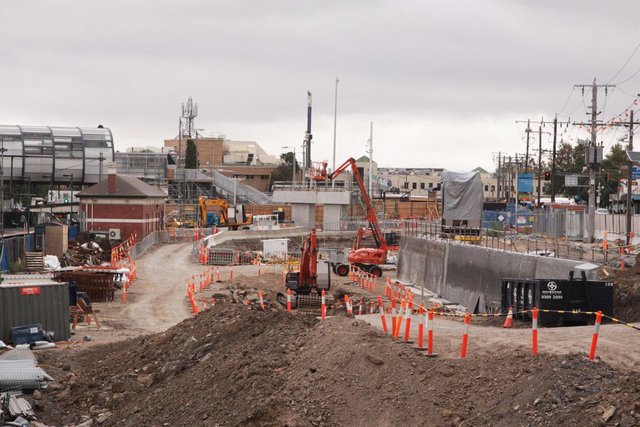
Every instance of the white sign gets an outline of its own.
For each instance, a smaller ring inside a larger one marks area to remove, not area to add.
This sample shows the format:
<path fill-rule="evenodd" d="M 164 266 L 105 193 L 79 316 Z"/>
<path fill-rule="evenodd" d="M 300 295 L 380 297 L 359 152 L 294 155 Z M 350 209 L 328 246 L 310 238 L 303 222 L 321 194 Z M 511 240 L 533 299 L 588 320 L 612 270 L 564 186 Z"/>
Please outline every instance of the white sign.
<path fill-rule="evenodd" d="M 578 176 L 576 175 L 565 175 L 565 186 L 570 187 L 574 187 L 578 186 Z"/>
<path fill-rule="evenodd" d="M 504 222 L 505 217 L 502 215 L 500 215 L 496 218 L 498 218 L 498 220 L 502 222 L 503 220 Z"/>

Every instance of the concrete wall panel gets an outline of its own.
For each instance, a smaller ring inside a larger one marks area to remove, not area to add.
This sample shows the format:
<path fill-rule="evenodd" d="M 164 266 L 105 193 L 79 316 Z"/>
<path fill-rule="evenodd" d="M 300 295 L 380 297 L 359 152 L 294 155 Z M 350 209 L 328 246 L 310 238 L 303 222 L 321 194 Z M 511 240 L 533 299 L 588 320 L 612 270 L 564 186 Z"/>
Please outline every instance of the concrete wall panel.
<path fill-rule="evenodd" d="M 445 299 L 462 305 L 473 311 L 483 312 L 489 309 L 499 307 L 501 300 L 501 283 L 504 278 L 566 278 L 571 270 L 582 262 L 515 253 L 451 242 L 427 240 L 416 238 L 403 238 L 401 242 L 398 266 L 398 277 L 417 286 L 422 286 L 438 294 Z"/>

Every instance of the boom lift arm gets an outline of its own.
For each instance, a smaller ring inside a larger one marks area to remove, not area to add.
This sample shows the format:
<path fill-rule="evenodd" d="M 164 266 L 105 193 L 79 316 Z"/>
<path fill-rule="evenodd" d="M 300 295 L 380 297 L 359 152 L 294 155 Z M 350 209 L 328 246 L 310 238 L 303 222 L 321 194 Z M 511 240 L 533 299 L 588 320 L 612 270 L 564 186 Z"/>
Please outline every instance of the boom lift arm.
<path fill-rule="evenodd" d="M 348 258 L 350 263 L 374 275 L 378 276 L 382 276 L 382 270 L 379 265 L 386 263 L 389 247 L 381 230 L 369 195 L 364 184 L 364 182 L 353 158 L 350 158 L 329 175 L 329 179 L 334 180 L 341 173 L 350 167 L 358 185 L 366 209 L 367 219 L 375 241 L 377 248 L 360 248 L 351 252 Z M 336 273 L 342 276 L 348 275 L 348 266 L 341 264 L 334 267 Z"/>

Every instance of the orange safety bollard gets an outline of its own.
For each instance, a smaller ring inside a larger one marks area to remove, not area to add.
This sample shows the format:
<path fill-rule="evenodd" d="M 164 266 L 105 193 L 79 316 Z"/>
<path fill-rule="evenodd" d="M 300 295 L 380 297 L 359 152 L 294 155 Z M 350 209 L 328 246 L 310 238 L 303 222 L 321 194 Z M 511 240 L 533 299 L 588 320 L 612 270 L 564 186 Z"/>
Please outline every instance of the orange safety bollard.
<path fill-rule="evenodd" d="M 321 320 L 326 320 L 326 293 L 324 289 L 321 292 Z"/>
<path fill-rule="evenodd" d="M 216 282 L 220 282 L 222 281 L 221 278 L 221 274 L 220 269 L 221 268 L 217 267 L 216 272 Z"/>
<path fill-rule="evenodd" d="M 629 238 L 628 253 L 631 254 L 632 250 L 632 243 L 634 237 L 634 233 L 632 230 L 629 234 Z"/>
<path fill-rule="evenodd" d="M 599 333 L 601 321 L 602 321 L 602 313 L 603 312 L 600 311 L 596 312 L 596 316 L 593 335 L 589 354 L 589 360 L 593 361 L 595 357 L 596 350 Z"/>
<path fill-rule="evenodd" d="M 232 281 L 234 276 L 234 274 L 233 269 L 230 269 L 229 276 L 229 280 Z"/>
<path fill-rule="evenodd" d="M 468 336 L 470 321 L 470 314 L 466 312 L 464 322 L 464 330 L 463 334 L 461 351 L 460 356 L 461 359 L 465 359 L 466 357 L 468 341 Z"/>
<path fill-rule="evenodd" d="M 392 338 L 395 333 L 396 325 L 396 299 L 392 297 L 391 302 L 391 314 L 392 328 L 391 332 Z"/>
<path fill-rule="evenodd" d="M 410 338 L 410 329 L 412 317 L 413 303 L 411 300 L 409 300 L 406 307 L 405 314 L 405 323 L 404 342 L 408 344 L 412 344 L 414 342 L 408 338 Z"/>
<path fill-rule="evenodd" d="M 422 304 L 419 305 L 418 312 L 421 320 L 418 325 L 418 340 L 416 349 L 420 351 L 427 350 L 424 346 L 424 326 L 427 321 L 427 317 L 424 308 Z"/>
<path fill-rule="evenodd" d="M 292 311 L 291 291 L 290 289 L 289 289 L 287 289 L 287 309 L 288 313 L 291 313 Z"/>
<path fill-rule="evenodd" d="M 344 300 L 346 308 L 348 314 L 353 314 L 353 311 L 351 303 L 348 295 L 345 294 L 344 296 Z"/>
<path fill-rule="evenodd" d="M 261 277 L 261 264 L 258 264 L 258 272 L 257 270 L 258 277 Z"/>
<path fill-rule="evenodd" d="M 390 298 L 391 298 L 391 279 L 389 278 L 388 277 L 386 281 L 385 292 L 385 297 Z"/>
<path fill-rule="evenodd" d="M 398 339 L 402 323 L 402 318 L 405 308 L 406 301 L 402 298 L 400 307 L 399 314 L 397 315 L 395 328 L 393 337 L 395 341 L 396 340 Z"/>
<path fill-rule="evenodd" d="M 122 304 L 126 304 L 126 296 L 127 290 L 126 292 L 126 287 L 123 287 L 122 290 Z"/>
<path fill-rule="evenodd" d="M 358 315 L 362 315 L 363 313 L 363 302 L 361 298 L 359 303 L 358 310 Z"/>
<path fill-rule="evenodd" d="M 265 309 L 265 307 L 263 299 L 263 291 L 259 290 L 258 293 L 260 309 L 264 311 Z"/>
<path fill-rule="evenodd" d="M 432 356 L 434 355 L 433 350 L 433 324 L 435 316 L 435 314 L 431 308 L 428 312 L 427 323 L 427 354 L 428 356 Z"/>
<path fill-rule="evenodd" d="M 206 310 L 207 308 L 206 297 L 203 296 L 202 298 L 203 310 Z"/>
<path fill-rule="evenodd" d="M 211 307 L 215 306 L 215 299 L 213 295 L 211 298 Z"/>
<path fill-rule="evenodd" d="M 386 320 L 383 303 L 381 297 L 378 297 L 378 303 L 381 319 L 383 330 L 386 333 L 384 334 L 388 333 L 387 323 Z"/>
<path fill-rule="evenodd" d="M 537 307 L 533 307 L 532 312 L 532 356 L 536 356 L 538 352 L 538 311 Z"/>

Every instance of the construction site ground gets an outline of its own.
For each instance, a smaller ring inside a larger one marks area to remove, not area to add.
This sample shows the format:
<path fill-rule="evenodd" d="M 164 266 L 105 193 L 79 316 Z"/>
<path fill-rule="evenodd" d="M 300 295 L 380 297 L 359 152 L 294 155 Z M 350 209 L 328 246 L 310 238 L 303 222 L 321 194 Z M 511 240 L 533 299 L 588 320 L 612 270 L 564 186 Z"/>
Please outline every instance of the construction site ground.
<path fill-rule="evenodd" d="M 353 425 L 557 425 L 570 423 L 640 425 L 640 333 L 622 325 L 605 324 L 601 327 L 596 361 L 586 360 L 594 326 L 542 328 L 539 333 L 539 356 L 530 356 L 531 331 L 527 328 L 501 329 L 493 322 L 474 318 L 470 328 L 467 360 L 459 360 L 463 325 L 458 318 L 437 317 L 434 324 L 436 358 L 427 358 L 407 344 L 395 342 L 381 330 L 380 315 L 348 316 L 341 307 L 323 322 L 312 312 L 288 312 L 275 302 L 276 293 L 283 290 L 280 266 L 259 267 L 252 265 L 221 268 L 221 282 L 213 284 L 206 297 L 216 295 L 216 305 L 194 318 L 185 295 L 186 279 L 206 269 L 192 260 L 192 243 L 157 246 L 138 259 L 138 280 L 130 287 L 126 301 L 95 304 L 103 327 L 80 325 L 71 342 L 59 344 L 58 349 L 36 353 L 41 366 L 57 380 L 35 400 L 39 420 L 47 425 L 77 425 L 91 421 L 105 425 Z M 378 296 L 334 275 L 332 293 L 340 299 L 345 292 L 357 302 Z M 260 289 L 266 294 L 266 310 L 243 304 L 241 295 L 250 296 Z M 626 289 L 637 289 L 637 280 L 626 277 Z M 416 340 L 418 317 L 413 317 L 411 339 Z M 234 270 L 234 280 L 229 280 L 229 268 Z"/>

